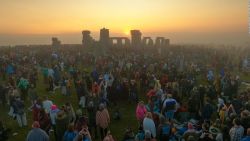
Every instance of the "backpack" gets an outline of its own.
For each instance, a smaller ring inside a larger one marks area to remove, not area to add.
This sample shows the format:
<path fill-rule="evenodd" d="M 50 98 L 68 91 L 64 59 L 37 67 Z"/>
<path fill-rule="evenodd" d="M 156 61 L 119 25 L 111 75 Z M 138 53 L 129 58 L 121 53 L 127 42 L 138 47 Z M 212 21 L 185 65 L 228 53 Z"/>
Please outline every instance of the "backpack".
<path fill-rule="evenodd" d="M 15 105 L 13 105 L 16 112 L 16 114 L 23 115 L 24 113 L 24 104 L 20 101 L 16 101 Z"/>

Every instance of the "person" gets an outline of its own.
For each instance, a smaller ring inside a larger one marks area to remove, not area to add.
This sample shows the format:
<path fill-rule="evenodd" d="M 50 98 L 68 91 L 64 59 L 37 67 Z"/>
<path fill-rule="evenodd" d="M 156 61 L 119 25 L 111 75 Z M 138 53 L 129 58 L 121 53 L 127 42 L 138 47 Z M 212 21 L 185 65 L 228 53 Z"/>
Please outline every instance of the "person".
<path fill-rule="evenodd" d="M 137 103 L 138 103 L 138 96 L 137 85 L 135 80 L 131 80 L 130 84 L 129 93 L 130 100 L 133 102 L 133 101 Z"/>
<path fill-rule="evenodd" d="M 51 127 L 51 125 L 50 120 L 48 115 L 45 111 L 44 109 L 41 109 L 38 115 L 38 119 L 40 126 L 40 128 L 46 132 L 47 133 L 49 133 L 49 131 Z"/>
<path fill-rule="evenodd" d="M 168 98 L 164 100 L 162 110 L 162 114 L 163 112 L 166 118 L 167 119 L 169 120 L 173 120 L 174 116 L 175 111 L 176 113 L 177 107 L 177 102 L 173 97 L 172 99 L 172 94 L 168 94 L 167 97 Z"/>
<path fill-rule="evenodd" d="M 51 107 L 53 104 L 54 103 L 50 100 L 49 99 L 46 95 L 44 102 L 43 100 L 42 105 L 44 109 L 45 109 L 46 113 L 50 113 Z"/>
<path fill-rule="evenodd" d="M 0 84 L 0 100 L 3 106 L 5 106 L 7 102 L 6 100 L 7 88 L 4 87 L 4 85 Z"/>
<path fill-rule="evenodd" d="M 250 126 L 250 121 L 249 123 L 250 119 L 250 112 L 247 110 L 245 110 L 241 112 L 241 118 L 240 116 L 241 124 L 244 128 L 244 132 L 245 131 L 244 133 L 246 136 L 247 132 L 247 128 L 249 128 Z"/>
<path fill-rule="evenodd" d="M 17 121 L 19 125 L 19 127 L 27 126 L 27 121 L 26 117 L 25 108 L 24 102 L 19 98 L 21 97 L 16 97 L 14 101 L 12 107 L 13 105 L 14 113 L 16 116 Z"/>
<path fill-rule="evenodd" d="M 164 141 L 169 140 L 169 138 L 171 135 L 171 125 L 169 121 L 164 118 L 164 116 L 161 116 L 160 119 L 160 123 L 157 129 L 158 132 L 157 133 L 160 141 Z"/>
<path fill-rule="evenodd" d="M 54 135 L 57 141 L 56 127 L 56 119 L 57 113 L 61 110 L 58 109 L 56 105 L 52 105 L 51 108 L 49 115 L 50 117 L 51 122 L 51 126 L 52 126 L 54 131 Z"/>
<path fill-rule="evenodd" d="M 89 101 L 87 105 L 88 118 L 88 122 L 89 130 L 92 135 L 92 137 L 94 133 L 94 137 L 97 138 L 98 138 L 97 132 L 96 119 L 96 115 L 97 107 L 94 102 L 93 99 L 92 101 L 90 97 L 89 100 Z"/>
<path fill-rule="evenodd" d="M 250 128 L 248 128 L 247 131 L 247 136 L 246 136 L 240 140 L 243 141 L 250 141 Z"/>
<path fill-rule="evenodd" d="M 0 120 L 0 141 L 7 141 L 9 139 L 9 135 L 11 130 L 5 127 L 5 126 L 2 120 Z"/>
<path fill-rule="evenodd" d="M 240 141 L 242 138 L 244 133 L 244 129 L 241 125 L 240 120 L 239 118 L 235 118 L 233 121 L 233 126 L 230 130 L 229 132 L 231 140 L 232 141 Z"/>
<path fill-rule="evenodd" d="M 56 131 L 57 141 L 62 141 L 63 136 L 66 130 L 69 123 L 68 117 L 67 116 L 64 111 L 61 110 L 61 111 L 57 113 L 56 120 Z"/>
<path fill-rule="evenodd" d="M 67 131 L 65 132 L 63 137 L 63 141 L 73 141 L 77 134 L 74 130 L 74 124 L 69 124 L 68 127 Z"/>
<path fill-rule="evenodd" d="M 21 92 L 21 96 L 22 100 L 26 101 L 26 99 L 29 87 L 29 81 L 23 77 L 21 77 L 17 85 L 17 86 L 20 90 Z"/>
<path fill-rule="evenodd" d="M 28 109 L 32 110 L 33 120 L 34 121 L 38 121 L 39 119 L 39 114 L 42 109 L 41 99 L 39 98 L 35 101 L 34 102 L 30 108 Z"/>
<path fill-rule="evenodd" d="M 142 126 L 141 125 L 138 129 L 138 133 L 136 134 L 135 139 L 137 141 L 143 141 L 145 137 L 144 131 Z"/>
<path fill-rule="evenodd" d="M 75 138 L 74 141 L 92 141 L 91 135 L 90 134 L 87 128 L 82 128 L 82 129 L 79 133 Z"/>
<path fill-rule="evenodd" d="M 199 139 L 199 141 L 214 141 L 213 135 L 209 132 L 209 127 L 208 123 L 203 123 L 202 126 L 202 133 Z"/>
<path fill-rule="evenodd" d="M 96 125 L 99 127 L 101 139 L 104 139 L 104 135 L 106 135 L 108 130 L 108 127 L 110 122 L 110 118 L 108 110 L 105 108 L 104 104 L 100 104 L 99 106 L 99 110 L 96 113 Z"/>
<path fill-rule="evenodd" d="M 215 111 L 214 108 L 210 102 L 211 101 L 207 99 L 205 102 L 205 104 L 202 110 L 202 114 L 201 112 L 203 120 L 210 120 L 211 117 L 214 111 Z"/>
<path fill-rule="evenodd" d="M 147 130 L 151 132 L 149 133 L 151 133 L 153 138 L 157 137 L 156 136 L 156 127 L 154 122 L 152 118 L 152 113 L 151 112 L 147 112 L 146 116 L 143 121 L 143 127 L 145 134 L 145 138 L 146 136 L 146 132 Z"/>
<path fill-rule="evenodd" d="M 141 124 L 144 118 L 147 111 L 143 101 L 140 101 L 137 106 L 136 111 L 136 117 L 139 123 Z"/>
<path fill-rule="evenodd" d="M 133 132 L 131 128 L 130 127 L 126 129 L 124 136 L 122 141 L 134 141 L 135 139 L 134 133 Z"/>
<path fill-rule="evenodd" d="M 72 105 L 70 104 L 72 103 L 67 102 L 65 105 L 66 113 L 68 116 L 69 122 L 72 123 L 76 120 L 76 117 L 75 112 Z"/>
<path fill-rule="evenodd" d="M 49 76 L 48 79 L 48 86 L 47 91 L 51 93 L 54 93 L 54 84 L 53 77 Z"/>
<path fill-rule="evenodd" d="M 64 77 L 62 77 L 61 84 L 61 93 L 62 95 L 66 95 L 67 94 L 66 83 L 66 78 Z"/>
<path fill-rule="evenodd" d="M 37 92 L 33 84 L 32 83 L 28 91 L 28 97 L 31 102 L 32 106 L 34 104 L 38 97 Z"/>
<path fill-rule="evenodd" d="M 88 125 L 88 118 L 85 114 L 84 116 L 81 109 L 79 109 L 76 111 L 76 115 L 75 128 L 76 131 L 79 132 L 81 131 L 83 127 L 87 127 Z M 88 129 L 90 132 L 89 128 Z"/>
<path fill-rule="evenodd" d="M 33 122 L 32 126 L 32 130 L 30 131 L 29 132 L 26 138 L 26 141 L 49 141 L 49 137 L 47 133 L 41 129 L 40 130 L 40 126 L 38 121 L 34 121 L 36 122 Z"/>
<path fill-rule="evenodd" d="M 195 140 L 198 140 L 198 135 L 192 124 L 193 123 L 188 123 L 188 130 L 184 132 L 183 137 L 185 140 L 189 140 L 187 139 L 191 136 L 195 138 Z"/>

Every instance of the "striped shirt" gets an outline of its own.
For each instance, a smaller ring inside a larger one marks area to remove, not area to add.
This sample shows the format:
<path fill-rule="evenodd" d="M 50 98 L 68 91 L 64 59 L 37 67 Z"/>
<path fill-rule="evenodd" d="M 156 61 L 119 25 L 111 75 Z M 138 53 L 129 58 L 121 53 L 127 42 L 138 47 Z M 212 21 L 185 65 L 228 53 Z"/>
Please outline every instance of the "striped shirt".
<path fill-rule="evenodd" d="M 241 126 L 235 126 L 231 128 L 229 133 L 231 138 L 231 141 L 241 141 L 241 139 L 243 136 L 244 132 L 244 128 Z"/>
<path fill-rule="evenodd" d="M 96 125 L 99 126 L 104 129 L 107 128 L 110 122 L 110 118 L 109 113 L 107 109 L 105 109 L 101 111 L 97 111 L 96 114 Z"/>

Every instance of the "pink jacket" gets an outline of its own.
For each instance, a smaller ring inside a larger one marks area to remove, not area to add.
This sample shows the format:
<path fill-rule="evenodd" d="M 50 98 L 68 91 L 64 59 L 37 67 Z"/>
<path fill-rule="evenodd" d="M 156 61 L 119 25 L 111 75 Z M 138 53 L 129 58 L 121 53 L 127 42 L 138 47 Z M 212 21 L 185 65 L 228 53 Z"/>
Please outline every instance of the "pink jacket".
<path fill-rule="evenodd" d="M 147 111 L 145 106 L 142 106 L 138 105 L 136 109 L 136 116 L 138 120 L 143 120 Z"/>

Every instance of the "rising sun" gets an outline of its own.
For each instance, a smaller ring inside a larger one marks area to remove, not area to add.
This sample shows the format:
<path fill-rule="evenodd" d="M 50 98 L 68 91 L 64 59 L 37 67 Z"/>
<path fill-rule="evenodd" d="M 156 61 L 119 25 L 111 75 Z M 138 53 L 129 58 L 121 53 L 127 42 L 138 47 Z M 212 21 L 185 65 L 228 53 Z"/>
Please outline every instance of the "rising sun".
<path fill-rule="evenodd" d="M 130 29 L 128 28 L 124 30 L 124 34 L 126 35 L 130 35 Z"/>

